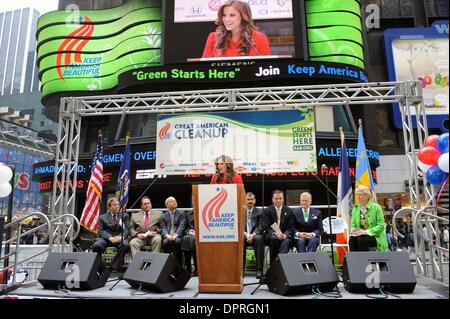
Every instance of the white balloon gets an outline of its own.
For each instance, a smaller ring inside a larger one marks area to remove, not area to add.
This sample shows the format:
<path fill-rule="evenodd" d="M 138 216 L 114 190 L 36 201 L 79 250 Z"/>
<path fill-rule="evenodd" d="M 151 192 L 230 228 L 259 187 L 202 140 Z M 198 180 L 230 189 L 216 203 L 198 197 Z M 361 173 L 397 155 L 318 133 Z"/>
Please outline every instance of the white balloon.
<path fill-rule="evenodd" d="M 12 189 L 11 184 L 9 183 L 4 183 L 0 184 L 0 198 L 7 197 L 11 193 Z"/>
<path fill-rule="evenodd" d="M 0 164 L 0 184 L 2 184 L 10 181 L 12 177 L 12 171 L 10 167 L 2 164 Z"/>
<path fill-rule="evenodd" d="M 438 165 L 441 170 L 447 173 L 449 173 L 449 153 L 445 153 L 441 155 L 438 160 Z"/>
<path fill-rule="evenodd" d="M 429 168 L 433 166 L 434 165 L 423 164 L 425 163 L 422 163 L 419 159 L 418 164 L 418 165 L 421 171 L 425 173 L 427 172 Z"/>

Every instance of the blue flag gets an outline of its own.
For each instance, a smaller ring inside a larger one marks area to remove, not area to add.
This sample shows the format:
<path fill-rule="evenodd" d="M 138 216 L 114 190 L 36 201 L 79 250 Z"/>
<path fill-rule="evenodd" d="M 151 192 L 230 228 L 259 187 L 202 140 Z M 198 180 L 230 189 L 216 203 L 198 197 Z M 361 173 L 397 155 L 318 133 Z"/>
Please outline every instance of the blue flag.
<path fill-rule="evenodd" d="M 355 187 L 358 187 L 360 185 L 364 185 L 374 190 L 374 184 L 368 156 L 364 141 L 363 133 L 362 131 L 362 127 L 360 124 L 359 130 L 357 150 L 356 170 L 355 177 Z"/>
<path fill-rule="evenodd" d="M 119 200 L 120 204 L 120 212 L 124 212 L 126 208 L 129 196 L 130 176 L 131 176 L 130 171 L 131 154 L 130 150 L 129 139 L 127 136 L 126 141 L 126 147 L 123 156 L 117 183 L 116 190 L 116 195 Z"/>

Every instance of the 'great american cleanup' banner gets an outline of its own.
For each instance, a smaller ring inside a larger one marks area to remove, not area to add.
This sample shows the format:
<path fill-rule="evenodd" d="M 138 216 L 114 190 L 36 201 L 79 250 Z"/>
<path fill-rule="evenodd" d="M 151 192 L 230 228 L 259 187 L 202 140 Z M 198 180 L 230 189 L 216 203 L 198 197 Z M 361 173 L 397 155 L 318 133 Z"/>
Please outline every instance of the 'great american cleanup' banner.
<path fill-rule="evenodd" d="M 215 172 L 214 159 L 221 155 L 227 155 L 233 159 L 234 169 L 239 173 L 251 173 L 300 172 L 316 172 L 317 166 L 314 118 L 314 112 L 312 108 L 299 108 L 291 110 L 269 111 L 243 111 L 208 113 L 196 113 L 169 115 L 159 115 L 157 126 L 157 144 L 156 173 L 171 175 L 194 174 L 211 174 Z"/>

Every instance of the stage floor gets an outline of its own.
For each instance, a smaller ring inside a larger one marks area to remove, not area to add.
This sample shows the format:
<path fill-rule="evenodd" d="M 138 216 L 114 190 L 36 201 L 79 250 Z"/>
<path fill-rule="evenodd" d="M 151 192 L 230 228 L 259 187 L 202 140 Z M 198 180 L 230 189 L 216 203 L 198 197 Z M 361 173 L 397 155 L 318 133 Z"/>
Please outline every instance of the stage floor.
<path fill-rule="evenodd" d="M 138 292 L 122 279 L 111 291 L 110 289 L 116 283 L 114 274 L 112 274 L 109 280 L 104 287 L 98 289 L 87 291 L 58 291 L 45 289 L 38 283 L 30 283 L 23 287 L 18 288 L 10 292 L 7 296 L 2 296 L 7 298 L 30 299 L 63 299 L 67 298 L 82 299 L 174 299 L 230 299 L 234 300 L 243 299 L 328 299 L 336 299 L 330 297 L 322 296 L 318 297 L 313 293 L 307 294 L 283 296 L 275 294 L 269 291 L 267 285 L 262 285 L 253 295 L 251 294 L 258 285 L 249 285 L 245 286 L 241 294 L 223 294 L 197 293 L 198 277 L 192 277 L 183 290 L 170 293 L 160 293 L 144 290 Z M 448 284 L 444 284 L 417 275 L 417 284 L 413 293 L 409 294 L 396 294 L 402 299 L 449 299 L 449 289 Z M 345 290 L 341 281 L 338 287 L 343 299 L 372 299 L 364 294 L 357 294 L 351 293 Z M 256 283 L 258 282 L 253 275 L 248 275 L 244 277 L 244 284 Z M 388 299 L 400 299 L 393 296 L 389 296 Z M 369 295 L 376 297 L 381 295 Z"/>

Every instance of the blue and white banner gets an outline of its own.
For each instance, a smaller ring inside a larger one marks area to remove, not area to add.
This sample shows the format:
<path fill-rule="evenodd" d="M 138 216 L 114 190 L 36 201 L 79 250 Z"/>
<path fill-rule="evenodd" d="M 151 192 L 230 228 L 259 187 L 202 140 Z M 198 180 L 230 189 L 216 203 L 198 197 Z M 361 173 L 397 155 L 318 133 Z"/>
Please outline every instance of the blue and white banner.
<path fill-rule="evenodd" d="M 199 242 L 237 242 L 239 239 L 238 234 L 238 219 L 237 196 L 237 186 L 234 184 L 225 184 L 213 185 L 199 185 L 198 192 L 199 208 L 197 217 L 199 222 Z"/>
<path fill-rule="evenodd" d="M 215 172 L 214 159 L 221 155 L 232 157 L 235 171 L 239 173 L 313 172 L 317 171 L 314 113 L 312 108 L 301 108 L 293 110 L 271 111 L 255 111 L 212 113 L 194 113 L 174 115 L 161 115 L 158 120 L 157 127 L 157 147 L 156 174 L 178 175 L 187 174 L 211 174 Z"/>

